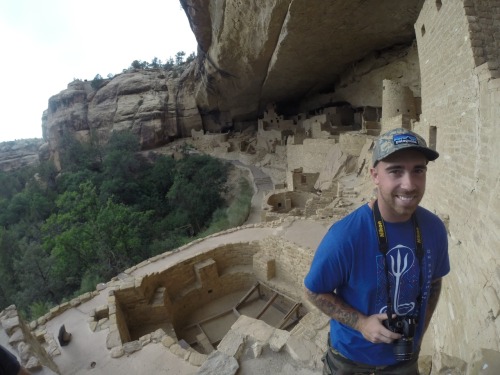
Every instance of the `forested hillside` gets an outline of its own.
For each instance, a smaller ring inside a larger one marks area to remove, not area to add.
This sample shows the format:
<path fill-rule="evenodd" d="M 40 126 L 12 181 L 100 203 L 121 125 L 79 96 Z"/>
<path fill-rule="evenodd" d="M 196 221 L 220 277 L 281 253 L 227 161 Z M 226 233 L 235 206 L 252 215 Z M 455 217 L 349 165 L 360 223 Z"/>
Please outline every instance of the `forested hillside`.
<path fill-rule="evenodd" d="M 140 156 L 138 139 L 129 133 L 115 133 L 105 148 L 94 143 L 82 144 L 65 138 L 61 162 L 63 169 L 58 173 L 50 163 L 0 174 L 0 310 L 13 303 L 30 319 L 45 313 L 52 306 L 81 293 L 95 289 L 97 283 L 107 281 L 129 267 L 150 257 L 175 248 L 200 236 L 241 224 L 248 216 L 252 191 L 246 179 L 240 180 L 238 199 L 227 203 L 228 189 L 227 181 L 230 165 L 208 156 L 185 153 L 183 158 L 176 160 L 169 156 Z"/>

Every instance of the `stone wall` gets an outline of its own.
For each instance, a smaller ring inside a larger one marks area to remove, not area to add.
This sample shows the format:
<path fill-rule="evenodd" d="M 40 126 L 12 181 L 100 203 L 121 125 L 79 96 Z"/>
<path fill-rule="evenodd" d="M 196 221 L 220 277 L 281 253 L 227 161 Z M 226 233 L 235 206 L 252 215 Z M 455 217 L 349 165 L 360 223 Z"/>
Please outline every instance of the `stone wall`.
<path fill-rule="evenodd" d="M 323 163 L 319 160 L 327 160 L 328 155 L 333 146 L 337 142 L 333 139 L 308 139 L 304 139 L 303 144 L 302 145 L 287 145 L 286 149 L 287 155 L 287 186 L 293 186 L 293 171 L 301 167 L 304 173 L 320 173 L 323 167 Z"/>
<path fill-rule="evenodd" d="M 274 259 L 275 268 L 274 277 L 265 282 L 274 289 L 295 300 L 303 301 L 303 280 L 309 269 L 310 263 L 312 260 L 315 249 L 308 249 L 299 247 L 295 244 L 286 242 L 282 238 L 274 237 L 267 237 L 261 244 L 262 249 L 257 255 L 269 259 Z"/>
<path fill-rule="evenodd" d="M 341 151 L 354 156 L 359 157 L 362 149 L 366 142 L 366 135 L 359 134 L 358 132 L 351 132 L 347 133 L 343 133 L 339 135 L 339 143 Z"/>
<path fill-rule="evenodd" d="M 383 107 L 382 117 L 385 119 L 400 115 L 406 115 L 416 120 L 417 116 L 415 101 L 412 91 L 406 86 L 401 85 L 398 81 L 394 81 L 385 79 L 382 86 L 383 92 L 383 102 L 382 109 Z"/>
<path fill-rule="evenodd" d="M 500 246 L 500 166 L 498 162 L 500 138 L 498 123 L 500 112 L 500 80 L 495 78 L 498 65 L 500 14 L 500 1 L 443 1 L 427 0 L 415 25 L 422 81 L 422 113 L 420 123 L 415 124 L 415 129 L 436 145 L 441 157 L 429 167 L 427 192 L 424 204 L 438 213 L 449 217 L 451 272 L 445 279 L 443 293 L 432 328 L 435 334 L 435 350 L 469 361 L 481 349 L 500 351 L 500 301 L 500 263 L 498 250 Z"/>
<path fill-rule="evenodd" d="M 252 270 L 253 256 L 259 249 L 259 245 L 255 243 L 225 245 L 193 257 L 161 272 L 149 275 L 139 280 L 122 285 L 119 290 L 114 292 L 117 308 L 117 319 L 120 312 L 119 323 L 126 319 L 128 330 L 123 325 L 119 327 L 123 342 L 130 338 L 129 330 L 140 325 L 157 324 L 168 321 L 175 326 L 182 326 L 192 313 L 208 302 L 236 291 L 244 290 L 250 287 L 256 280 Z M 155 292 L 161 293 L 162 298 L 155 298 Z"/>
<path fill-rule="evenodd" d="M 32 372 L 39 372 L 55 374 L 59 374 L 57 367 L 52 359 L 40 342 L 45 340 L 44 336 L 44 332 L 33 333 L 30 328 L 18 313 L 15 305 L 11 305 L 4 310 L 0 312 L 0 336 L 4 336 L 8 338 L 8 345 L 2 342 L 3 346 L 8 350 L 15 353 L 18 358 L 19 362 L 23 367 Z"/>

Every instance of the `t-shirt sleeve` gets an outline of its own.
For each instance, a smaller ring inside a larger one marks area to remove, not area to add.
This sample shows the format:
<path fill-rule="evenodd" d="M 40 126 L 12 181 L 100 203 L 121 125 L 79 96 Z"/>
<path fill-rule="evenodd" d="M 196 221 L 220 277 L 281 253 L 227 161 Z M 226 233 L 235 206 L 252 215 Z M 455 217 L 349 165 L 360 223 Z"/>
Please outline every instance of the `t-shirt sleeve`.
<path fill-rule="evenodd" d="M 450 272 L 450 265 L 448 249 L 448 239 L 446 229 L 444 225 L 440 219 L 437 227 L 439 231 L 439 239 L 436 248 L 436 268 L 431 279 L 435 280 L 440 278 L 446 275 Z"/>
<path fill-rule="evenodd" d="M 338 234 L 339 228 L 334 225 L 326 234 L 322 240 L 315 253 L 309 271 L 304 280 L 304 284 L 306 288 L 315 293 L 332 293 L 336 288 L 344 283 L 348 276 L 346 270 L 347 254 L 342 249 Z"/>

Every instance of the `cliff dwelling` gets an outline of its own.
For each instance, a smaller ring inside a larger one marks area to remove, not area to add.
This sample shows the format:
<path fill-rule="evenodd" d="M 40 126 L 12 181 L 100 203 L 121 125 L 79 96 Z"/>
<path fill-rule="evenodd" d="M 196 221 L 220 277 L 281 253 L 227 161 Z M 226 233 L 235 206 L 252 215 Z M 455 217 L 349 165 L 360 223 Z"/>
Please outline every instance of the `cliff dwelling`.
<path fill-rule="evenodd" d="M 182 1 L 200 47 L 199 57 L 181 76 L 161 85 L 150 85 L 158 80 L 159 71 L 130 71 L 117 75 L 95 93 L 86 82 L 74 81 L 61 93 L 52 97 L 43 121 L 45 140 L 42 153 L 57 166 L 59 151 L 57 147 L 61 129 L 85 140 L 95 131 L 106 141 L 112 132 L 127 129 L 140 136 L 144 151 L 176 155 L 185 147 L 229 161 L 249 175 L 255 192 L 248 221 L 244 225 L 202 238 L 129 268 L 92 292 L 65 302 L 34 322 L 25 323 L 12 308 L 0 314 L 7 341 L 13 334 L 15 320 L 38 353 L 46 353 L 40 361 L 56 373 L 83 374 L 92 367 L 107 374 L 162 372 L 204 374 L 207 366 L 223 363 L 228 374 L 276 373 L 320 374 L 328 329 L 328 318 L 304 300 L 302 283 L 318 243 L 331 224 L 370 199 L 374 191 L 368 175 L 374 138 L 383 131 L 398 127 L 415 130 L 442 156 L 429 166 L 424 206 L 442 218 L 447 228 L 452 272 L 445 279 L 439 304 L 422 345 L 420 371 L 426 375 L 450 372 L 467 375 L 500 373 L 500 215 L 500 178 L 498 121 L 500 108 L 500 60 L 499 55 L 500 1 L 442 0 L 393 0 L 370 6 L 366 1 L 320 2 L 314 7 L 306 0 L 274 2 L 236 2 Z M 62 348 L 55 339 L 62 324 L 73 335 L 70 344 Z M 144 98 L 150 98 L 149 106 L 137 104 Z"/>
<path fill-rule="evenodd" d="M 202 353 L 208 354 L 212 352 L 240 315 L 244 315 L 261 320 L 273 327 L 283 330 L 290 330 L 307 313 L 300 301 L 284 294 L 282 288 L 280 292 L 265 282 L 274 278 L 273 283 L 281 283 L 277 278 L 275 260 L 270 258 L 266 252 L 258 252 L 258 244 L 238 244 L 215 249 L 176 265 L 162 272 L 144 277 L 138 287 L 123 288 L 114 292 L 114 305 L 106 310 L 116 311 L 116 318 L 119 337 L 122 343 L 134 341 L 161 328 L 189 346 Z"/>

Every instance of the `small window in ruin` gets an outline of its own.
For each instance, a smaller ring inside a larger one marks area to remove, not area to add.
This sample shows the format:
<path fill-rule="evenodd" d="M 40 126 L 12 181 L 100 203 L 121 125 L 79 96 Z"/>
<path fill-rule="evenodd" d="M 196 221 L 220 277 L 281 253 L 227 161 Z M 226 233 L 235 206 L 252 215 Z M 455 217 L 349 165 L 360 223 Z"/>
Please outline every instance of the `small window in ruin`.
<path fill-rule="evenodd" d="M 440 10 L 442 5 L 442 1 L 440 0 L 436 0 L 436 7 L 438 11 Z"/>
<path fill-rule="evenodd" d="M 303 184 L 307 184 L 307 179 L 306 175 L 301 175 L 301 183 Z"/>
<path fill-rule="evenodd" d="M 421 30 L 421 35 L 424 36 L 426 31 L 425 29 L 425 25 L 422 25 Z"/>
<path fill-rule="evenodd" d="M 436 150 L 437 144 L 437 128 L 434 126 L 430 126 L 429 133 L 429 148 Z"/>

